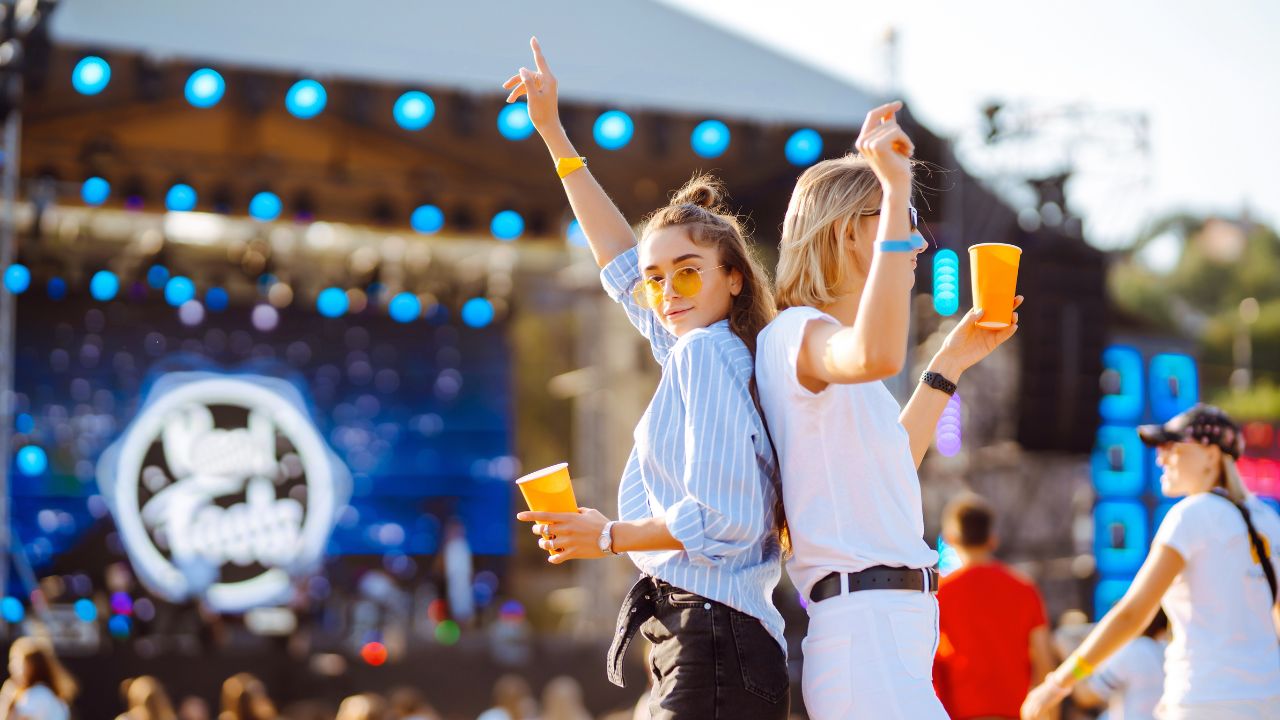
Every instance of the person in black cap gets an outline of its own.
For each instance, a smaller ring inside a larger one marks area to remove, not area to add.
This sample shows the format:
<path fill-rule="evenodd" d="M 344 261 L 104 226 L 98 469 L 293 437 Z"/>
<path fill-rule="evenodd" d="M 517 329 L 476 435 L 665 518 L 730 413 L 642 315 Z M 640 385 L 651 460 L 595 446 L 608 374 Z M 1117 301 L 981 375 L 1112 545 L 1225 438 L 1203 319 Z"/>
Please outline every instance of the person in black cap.
<path fill-rule="evenodd" d="M 1153 540 L 1151 551 L 1127 593 L 1087 637 L 1081 647 L 1029 694 L 1022 708 L 1023 719 L 1037 719 L 1067 696 L 1075 684 L 1090 675 L 1094 667 L 1142 632 L 1161 604 L 1172 623 L 1173 639 L 1166 653 L 1164 689 L 1156 715 L 1164 720 L 1211 720 L 1280 718 L 1280 643 L 1277 639 L 1276 562 L 1270 543 L 1280 538 L 1280 517 L 1245 489 L 1235 465 L 1244 447 L 1239 427 L 1217 407 L 1197 405 L 1162 425 L 1141 426 L 1137 431 L 1144 442 L 1157 448 L 1162 493 L 1171 497 L 1186 496 L 1168 512 Z"/>

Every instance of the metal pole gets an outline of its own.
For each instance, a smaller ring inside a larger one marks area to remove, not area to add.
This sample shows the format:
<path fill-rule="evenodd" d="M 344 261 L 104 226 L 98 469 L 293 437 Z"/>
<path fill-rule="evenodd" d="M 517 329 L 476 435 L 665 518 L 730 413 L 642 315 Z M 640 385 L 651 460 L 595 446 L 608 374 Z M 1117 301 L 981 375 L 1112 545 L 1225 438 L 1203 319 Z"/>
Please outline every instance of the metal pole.
<path fill-rule="evenodd" d="M 0 289 L 0 597 L 6 596 L 11 552 L 11 538 L 9 512 L 10 480 L 10 469 L 12 462 L 12 441 L 14 398 L 14 386 L 16 295 L 4 289 Z M 9 113 L 4 126 L 4 143 L 2 195 L 0 202 L 0 271 L 6 270 L 13 262 L 16 245 L 16 211 L 20 161 L 21 115 L 16 107 Z M 11 78 L 11 82 L 18 83 L 17 97 L 21 97 L 21 76 Z"/>

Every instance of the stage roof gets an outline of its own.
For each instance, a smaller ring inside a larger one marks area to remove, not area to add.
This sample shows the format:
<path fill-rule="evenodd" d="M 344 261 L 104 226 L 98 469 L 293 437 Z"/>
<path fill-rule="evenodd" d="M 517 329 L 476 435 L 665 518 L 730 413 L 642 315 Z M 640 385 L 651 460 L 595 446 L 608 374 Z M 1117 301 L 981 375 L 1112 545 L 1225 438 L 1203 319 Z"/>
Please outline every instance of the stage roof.
<path fill-rule="evenodd" d="M 52 20 L 52 38 L 59 44 L 142 53 L 158 59 L 208 63 L 217 66 L 453 89 L 497 96 L 502 81 L 521 65 L 533 66 L 527 42 L 530 34 L 537 34 L 560 81 L 563 100 L 755 121 L 857 128 L 876 98 L 851 84 L 714 25 L 652 0 L 543 0 L 536 4 L 489 0 L 440 3 L 421 0 L 365 0 L 361 2 L 318 2 L 314 0 L 178 0 L 61 0 Z"/>

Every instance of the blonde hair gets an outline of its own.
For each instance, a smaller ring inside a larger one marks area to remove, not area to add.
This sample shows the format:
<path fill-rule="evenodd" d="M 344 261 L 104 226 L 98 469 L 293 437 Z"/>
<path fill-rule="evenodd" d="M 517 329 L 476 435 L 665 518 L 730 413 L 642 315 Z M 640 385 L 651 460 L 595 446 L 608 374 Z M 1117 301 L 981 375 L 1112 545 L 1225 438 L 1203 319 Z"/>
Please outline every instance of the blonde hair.
<path fill-rule="evenodd" d="M 229 677 L 222 685 L 222 709 L 218 720 L 274 720 L 277 716 L 276 708 L 268 696 L 265 686 L 258 678 L 251 674 L 242 672 Z"/>
<path fill-rule="evenodd" d="M 684 227 L 694 243 L 704 247 L 713 247 L 718 251 L 726 274 L 735 269 L 743 276 L 743 288 L 732 300 L 729 318 L 730 329 L 744 342 L 754 357 L 757 336 L 776 314 L 776 308 L 766 273 L 745 236 L 741 221 L 723 205 L 726 194 L 722 183 L 712 175 L 694 175 L 673 197 L 668 205 L 653 212 L 645 221 L 641 241 L 651 233 L 667 227 Z"/>
<path fill-rule="evenodd" d="M 1224 489 L 1231 500 L 1238 504 L 1245 502 L 1250 494 L 1244 484 L 1234 458 L 1229 454 L 1223 451 L 1222 456 L 1220 486 Z"/>
<path fill-rule="evenodd" d="M 129 709 L 127 716 L 132 720 L 173 720 L 176 716 L 169 698 L 160 682 L 154 676 L 141 676 L 129 681 L 126 692 L 127 702 Z"/>
<path fill-rule="evenodd" d="M 854 255 L 846 239 L 852 237 L 856 243 L 857 217 L 877 211 L 882 197 L 880 183 L 867 161 L 859 156 L 850 154 L 817 163 L 806 170 L 799 178 L 790 200 L 784 220 L 779 253 L 776 298 L 779 310 L 797 306 L 825 307 L 838 299 L 837 290 L 853 271 Z"/>

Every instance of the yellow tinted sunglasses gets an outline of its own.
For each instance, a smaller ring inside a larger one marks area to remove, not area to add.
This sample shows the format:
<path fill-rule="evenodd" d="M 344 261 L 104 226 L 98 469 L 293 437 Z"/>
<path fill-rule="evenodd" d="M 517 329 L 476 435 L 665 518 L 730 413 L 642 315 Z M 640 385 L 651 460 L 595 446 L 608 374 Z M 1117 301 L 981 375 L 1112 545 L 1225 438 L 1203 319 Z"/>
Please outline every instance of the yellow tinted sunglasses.
<path fill-rule="evenodd" d="M 658 276 L 650 276 L 643 279 L 636 284 L 632 292 L 637 304 L 655 310 L 660 309 L 666 290 L 666 281 Z M 687 266 L 676 270 L 670 277 L 670 284 L 674 294 L 686 298 L 695 296 L 701 291 L 703 283 L 702 278 L 703 269 Z M 709 269 L 715 270 L 727 267 L 723 264 Z"/>

